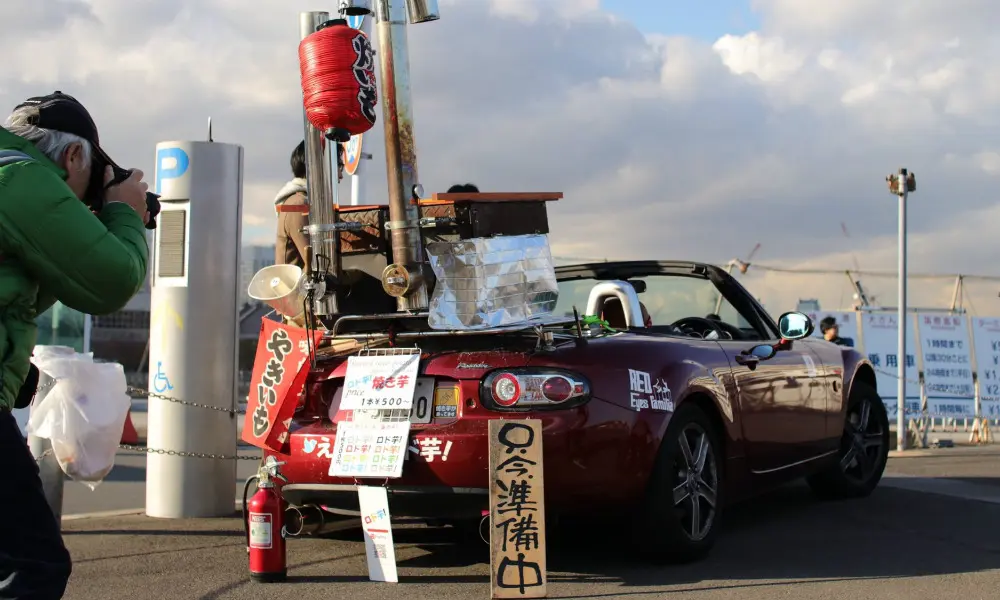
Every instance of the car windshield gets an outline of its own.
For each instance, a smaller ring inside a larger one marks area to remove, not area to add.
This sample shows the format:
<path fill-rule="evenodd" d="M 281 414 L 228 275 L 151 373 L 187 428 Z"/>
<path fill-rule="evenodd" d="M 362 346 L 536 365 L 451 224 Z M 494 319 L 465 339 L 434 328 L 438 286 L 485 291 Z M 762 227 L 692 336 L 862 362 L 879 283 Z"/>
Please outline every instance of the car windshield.
<path fill-rule="evenodd" d="M 646 309 L 654 327 L 669 325 L 684 317 L 700 317 L 705 318 L 715 314 L 723 321 L 741 329 L 753 328 L 725 298 L 719 303 L 720 295 L 712 282 L 704 278 L 667 274 L 629 279 L 634 282 L 644 282 L 646 290 L 639 294 L 639 300 Z M 601 280 L 588 278 L 559 281 L 559 296 L 554 315 L 572 317 L 575 306 L 581 315 L 585 314 L 590 292 Z"/>

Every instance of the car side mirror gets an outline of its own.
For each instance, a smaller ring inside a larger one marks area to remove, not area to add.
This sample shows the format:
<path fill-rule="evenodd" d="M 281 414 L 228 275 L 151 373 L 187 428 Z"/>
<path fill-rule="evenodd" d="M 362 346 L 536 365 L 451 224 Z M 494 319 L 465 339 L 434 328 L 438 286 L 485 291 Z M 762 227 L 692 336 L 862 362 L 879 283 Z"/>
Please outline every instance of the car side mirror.
<path fill-rule="evenodd" d="M 744 350 L 734 357 L 738 364 L 745 366 L 751 371 L 755 370 L 758 364 L 762 360 L 767 360 L 775 356 L 778 350 L 775 345 L 767 344 L 760 344 Z"/>
<path fill-rule="evenodd" d="M 774 357 L 777 352 L 777 348 L 773 345 L 769 344 L 762 344 L 751 347 L 748 354 L 761 360 L 767 360 Z"/>
<path fill-rule="evenodd" d="M 803 339 L 809 337 L 814 331 L 814 326 L 810 318 L 806 315 L 800 312 L 792 312 L 783 313 L 780 317 L 778 323 L 779 333 L 782 339 L 789 341 Z"/>

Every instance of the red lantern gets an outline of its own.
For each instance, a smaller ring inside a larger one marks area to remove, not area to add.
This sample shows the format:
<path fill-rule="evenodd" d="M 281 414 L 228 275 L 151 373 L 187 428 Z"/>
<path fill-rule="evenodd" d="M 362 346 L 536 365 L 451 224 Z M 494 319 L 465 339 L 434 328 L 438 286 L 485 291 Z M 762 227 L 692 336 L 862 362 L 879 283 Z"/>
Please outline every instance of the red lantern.
<path fill-rule="evenodd" d="M 377 89 L 374 68 L 374 54 L 367 35 L 348 26 L 344 19 L 336 19 L 325 23 L 319 30 L 303 39 L 299 47 L 300 70 L 304 105 L 309 122 L 331 139 L 346 143 L 351 136 L 363 133 L 372 128 L 376 120 Z"/>

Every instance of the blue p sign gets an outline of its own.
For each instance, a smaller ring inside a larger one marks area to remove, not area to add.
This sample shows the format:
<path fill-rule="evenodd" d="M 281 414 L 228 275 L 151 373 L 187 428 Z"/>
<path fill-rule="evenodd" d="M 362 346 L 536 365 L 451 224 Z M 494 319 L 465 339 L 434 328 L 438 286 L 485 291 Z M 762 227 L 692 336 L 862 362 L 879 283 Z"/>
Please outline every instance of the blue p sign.
<path fill-rule="evenodd" d="M 155 186 L 155 193 L 162 194 L 162 181 L 169 179 L 175 179 L 184 175 L 189 167 L 189 157 L 181 148 L 174 147 L 158 149 L 156 159 Z"/>

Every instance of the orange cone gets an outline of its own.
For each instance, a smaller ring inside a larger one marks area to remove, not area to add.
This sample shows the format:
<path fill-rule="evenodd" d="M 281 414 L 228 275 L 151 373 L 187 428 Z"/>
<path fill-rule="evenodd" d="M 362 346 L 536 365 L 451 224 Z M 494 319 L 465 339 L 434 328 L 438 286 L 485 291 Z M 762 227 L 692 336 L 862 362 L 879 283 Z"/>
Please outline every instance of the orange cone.
<path fill-rule="evenodd" d="M 134 445 L 138 445 L 138 437 L 137 432 L 131 420 L 131 410 L 127 414 L 126 420 L 124 426 L 122 438 L 120 443 L 125 444 Z"/>

